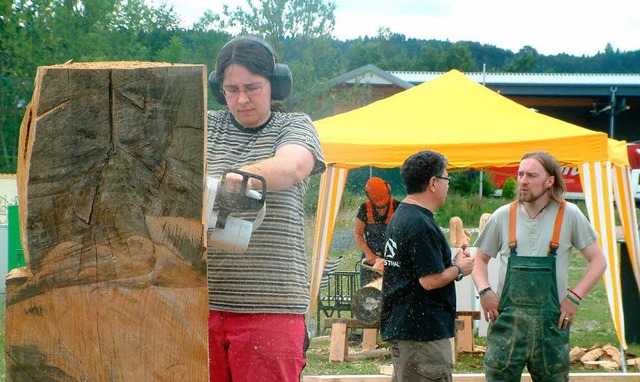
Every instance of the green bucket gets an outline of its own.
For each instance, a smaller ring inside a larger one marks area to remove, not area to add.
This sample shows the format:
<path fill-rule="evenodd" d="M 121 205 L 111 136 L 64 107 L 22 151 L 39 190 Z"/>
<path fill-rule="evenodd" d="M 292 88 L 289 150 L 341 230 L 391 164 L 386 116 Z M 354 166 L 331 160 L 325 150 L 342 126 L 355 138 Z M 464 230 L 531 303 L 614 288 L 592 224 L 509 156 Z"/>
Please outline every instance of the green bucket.
<path fill-rule="evenodd" d="M 20 225 L 18 209 L 18 205 L 9 205 L 7 213 L 8 215 L 8 271 L 11 271 L 12 269 L 26 266 L 23 251 L 21 244 Z"/>

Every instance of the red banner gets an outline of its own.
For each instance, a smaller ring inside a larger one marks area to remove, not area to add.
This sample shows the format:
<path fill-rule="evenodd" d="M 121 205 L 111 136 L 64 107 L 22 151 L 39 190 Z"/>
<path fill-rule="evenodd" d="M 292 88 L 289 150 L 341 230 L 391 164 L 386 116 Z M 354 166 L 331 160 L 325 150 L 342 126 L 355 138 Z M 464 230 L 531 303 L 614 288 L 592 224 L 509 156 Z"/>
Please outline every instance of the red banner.
<path fill-rule="evenodd" d="M 636 144 L 628 144 L 627 146 L 630 165 L 631 169 L 640 169 L 640 143 Z"/>
<path fill-rule="evenodd" d="M 517 181 L 517 175 L 518 167 L 492 167 L 485 169 L 490 175 L 493 180 L 494 186 L 498 189 L 502 189 L 504 182 L 510 177 Z M 564 166 L 562 168 L 563 177 L 567 188 L 567 192 L 575 192 L 579 193 L 582 192 L 579 175 L 578 168 L 572 168 Z"/>
<path fill-rule="evenodd" d="M 514 180 L 517 180 L 517 174 L 518 166 L 513 167 L 491 167 L 486 169 L 492 178 L 494 186 L 498 189 L 502 189 L 504 182 L 510 177 L 514 178 Z M 567 192 L 581 193 L 582 189 L 580 181 L 578 168 L 574 168 L 563 166 L 562 171 L 563 177 L 565 181 Z M 628 144 L 627 146 L 630 165 L 631 169 L 640 169 L 640 144 Z"/>

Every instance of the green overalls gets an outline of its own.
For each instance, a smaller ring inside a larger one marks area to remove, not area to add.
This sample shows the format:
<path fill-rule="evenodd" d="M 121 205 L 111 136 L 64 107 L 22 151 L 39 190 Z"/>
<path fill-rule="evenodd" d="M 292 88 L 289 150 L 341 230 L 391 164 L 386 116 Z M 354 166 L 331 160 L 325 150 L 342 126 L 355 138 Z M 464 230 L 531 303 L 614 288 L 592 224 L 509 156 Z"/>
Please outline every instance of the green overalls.
<path fill-rule="evenodd" d="M 556 217 L 552 238 L 547 257 L 517 256 L 516 226 L 517 202 L 513 202 L 510 209 L 509 240 L 510 253 L 504 285 L 499 306 L 500 316 L 489 326 L 484 366 L 486 381 L 492 382 L 503 381 L 520 381 L 525 364 L 533 381 L 567 381 L 570 367 L 569 350 L 569 328 L 559 330 L 557 326 L 560 315 L 560 303 L 558 297 L 556 274 L 556 253 L 565 206 L 565 201 L 561 204 Z"/>

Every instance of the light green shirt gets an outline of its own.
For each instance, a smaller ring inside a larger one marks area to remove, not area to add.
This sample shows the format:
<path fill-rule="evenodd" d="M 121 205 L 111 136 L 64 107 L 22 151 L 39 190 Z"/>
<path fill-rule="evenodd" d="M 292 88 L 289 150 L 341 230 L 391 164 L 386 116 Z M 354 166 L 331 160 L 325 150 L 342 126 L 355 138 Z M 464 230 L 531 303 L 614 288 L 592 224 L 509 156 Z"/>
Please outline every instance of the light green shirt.
<path fill-rule="evenodd" d="M 556 261 L 556 272 L 559 300 L 561 301 L 566 296 L 568 284 L 568 271 L 572 246 L 580 250 L 596 241 L 598 236 L 591 224 L 575 204 L 567 202 L 563 219 Z M 524 215 L 518 206 L 516 233 L 518 256 L 547 256 L 557 213 L 559 207 L 557 203 L 552 202 L 535 220 Z M 474 245 L 485 254 L 495 258 L 499 255 L 500 266 L 498 286 L 496 293 L 500 296 L 504 286 L 510 249 L 509 245 L 509 214 L 510 206 L 507 204 L 497 209 L 487 222 L 484 229 Z"/>

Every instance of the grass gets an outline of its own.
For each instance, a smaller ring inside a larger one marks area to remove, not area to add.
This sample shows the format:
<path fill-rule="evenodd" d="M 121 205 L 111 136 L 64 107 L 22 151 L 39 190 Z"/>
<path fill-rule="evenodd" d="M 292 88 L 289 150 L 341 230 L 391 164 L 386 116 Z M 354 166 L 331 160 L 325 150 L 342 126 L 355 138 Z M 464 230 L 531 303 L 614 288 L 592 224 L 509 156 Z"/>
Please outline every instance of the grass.
<path fill-rule="evenodd" d="M 620 348 L 609 307 L 603 281 L 601 281 L 589 294 L 581 304 L 571 332 L 570 347 L 578 346 L 585 348 L 608 344 Z M 312 339 L 303 376 L 320 375 L 363 375 L 380 374 L 380 366 L 392 364 L 389 356 L 373 359 L 336 363 L 329 361 L 329 341 L 326 335 L 330 331 L 326 330 L 325 336 Z M 446 204 L 437 211 L 436 218 L 441 226 L 447 227 L 450 216 L 461 216 L 465 226 L 473 227 L 478 225 L 469 222 L 478 222 L 482 212 L 490 212 L 508 201 L 503 199 L 468 197 L 450 195 Z M 351 232 L 358 206 L 362 199 L 348 195 L 343 200 L 337 218 L 335 230 Z M 482 373 L 483 354 L 462 353 L 458 356 L 458 360 L 453 373 Z M 575 285 L 582 276 L 587 265 L 586 261 L 579 252 L 575 251 L 572 256 L 569 273 L 569 285 Z M 354 270 L 353 266 L 360 258 L 360 251 L 355 245 L 339 251 L 330 251 L 329 256 L 345 256 L 341 270 Z M 571 372 L 607 372 L 603 369 L 586 370 L 580 362 L 572 364 Z M 356 334 L 350 336 L 350 346 L 354 347 L 352 351 L 357 351 L 360 339 L 358 330 L 351 330 Z M 640 344 L 628 344 L 627 356 L 635 355 L 640 356 Z M 309 217 L 307 231 L 313 239 L 313 217 Z M 486 338 L 476 336 L 475 343 L 481 346 L 485 344 Z M 584 203 L 577 202 L 579 206 L 584 210 Z M 627 371 L 638 371 L 628 367 Z"/>

